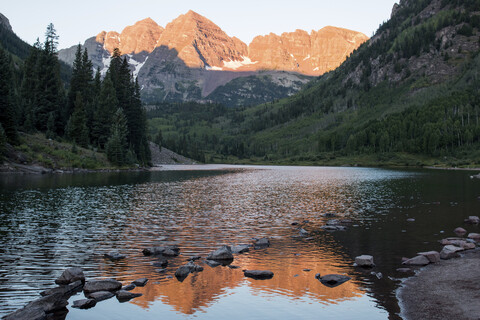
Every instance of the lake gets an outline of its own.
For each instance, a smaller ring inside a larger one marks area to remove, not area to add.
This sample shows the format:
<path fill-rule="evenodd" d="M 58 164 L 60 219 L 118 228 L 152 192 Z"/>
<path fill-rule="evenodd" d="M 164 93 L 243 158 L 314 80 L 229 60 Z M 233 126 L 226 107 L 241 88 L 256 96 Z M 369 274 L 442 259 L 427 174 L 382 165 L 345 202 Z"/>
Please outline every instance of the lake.
<path fill-rule="evenodd" d="M 133 290 L 144 295 L 125 303 L 120 303 L 114 298 L 100 302 L 92 310 L 71 309 L 72 301 L 85 298 L 82 292 L 71 298 L 66 319 L 217 319 L 225 316 L 231 319 L 400 319 L 395 291 L 406 274 L 398 272 L 402 257 L 413 257 L 417 252 L 442 249 L 437 240 L 454 235 L 453 228 L 461 226 L 472 232 L 479 232 L 478 226 L 465 226 L 462 219 L 480 213 L 480 179 L 471 179 L 469 171 L 408 170 L 365 168 L 233 166 L 167 166 L 149 172 L 99 173 L 28 176 L 30 175 L 0 175 L 0 317 L 39 297 L 39 292 L 55 286 L 54 281 L 66 267 L 81 266 L 87 278 L 114 278 L 125 284 L 142 277 L 150 279 L 146 286 Z M 271 247 L 236 255 L 232 264 L 241 268 L 235 270 L 225 266 L 211 268 L 199 260 L 205 271 L 188 275 L 183 282 L 169 276 L 191 256 L 204 256 L 224 244 L 252 243 L 252 238 L 270 237 Z M 153 263 L 155 258 L 142 255 L 143 248 L 166 244 L 179 245 L 181 255 L 170 259 L 166 273 L 159 273 Z M 346 274 L 353 279 L 335 288 L 326 287 L 314 278 L 316 274 Z M 275 274 L 271 280 L 255 280 L 244 277 L 242 269 L 269 269 Z M 334 219 L 349 220 L 346 231 L 326 231 L 321 228 L 331 219 L 326 213 L 337 215 Z M 363 254 L 373 255 L 377 267 L 368 270 L 352 267 L 355 257 Z M 126 259 L 114 262 L 104 258 L 103 254 L 114 249 L 126 255 Z M 310 233 L 300 237 L 299 226 Z"/>

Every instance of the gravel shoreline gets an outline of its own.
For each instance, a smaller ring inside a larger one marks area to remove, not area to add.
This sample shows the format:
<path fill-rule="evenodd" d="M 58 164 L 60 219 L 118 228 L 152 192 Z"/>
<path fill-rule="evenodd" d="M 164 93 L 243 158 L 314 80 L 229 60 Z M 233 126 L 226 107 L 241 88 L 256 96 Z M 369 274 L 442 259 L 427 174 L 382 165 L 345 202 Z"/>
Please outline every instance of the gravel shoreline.
<path fill-rule="evenodd" d="M 460 258 L 448 260 L 443 260 L 438 263 L 430 265 L 422 269 L 414 276 L 405 280 L 402 285 L 397 291 L 397 296 L 401 312 L 400 316 L 404 319 L 409 320 L 442 320 L 446 319 L 465 320 L 480 320 L 480 248 L 462 253 Z"/>

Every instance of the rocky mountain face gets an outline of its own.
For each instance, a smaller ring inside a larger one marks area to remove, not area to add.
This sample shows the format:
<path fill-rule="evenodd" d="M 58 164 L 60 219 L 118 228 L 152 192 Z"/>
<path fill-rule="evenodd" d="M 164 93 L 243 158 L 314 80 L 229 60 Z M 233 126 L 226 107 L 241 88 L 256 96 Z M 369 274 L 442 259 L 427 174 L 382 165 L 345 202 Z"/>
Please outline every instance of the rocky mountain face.
<path fill-rule="evenodd" d="M 10 24 L 9 19 L 2 14 L 0 12 L 0 25 L 6 29 L 12 32 L 13 32 L 12 28 Z"/>
<path fill-rule="evenodd" d="M 245 93 L 246 81 L 237 81 L 230 84 L 229 91 L 234 90 L 226 99 L 231 106 L 239 103 L 235 90 L 241 89 L 241 103 L 248 103 L 249 99 L 245 100 L 245 94 L 253 99 L 249 103 L 270 101 L 274 92 L 274 99 L 290 95 L 298 91 L 309 80 L 309 76 L 318 76 L 339 66 L 346 58 L 352 52 L 368 39 L 364 34 L 346 29 L 327 27 L 309 34 L 302 30 L 283 34 L 279 36 L 274 34 L 256 37 L 249 46 L 237 38 L 228 36 L 223 30 L 211 21 L 192 10 L 171 22 L 163 28 L 150 18 L 139 21 L 135 25 L 126 27 L 121 33 L 101 31 L 96 37 L 88 38 L 84 44 L 94 65 L 105 72 L 108 67 L 111 54 L 116 47 L 127 57 L 133 73 L 139 80 L 144 100 L 148 102 L 163 101 L 214 100 L 211 94 L 218 88 L 238 78 L 251 77 L 262 74 L 262 81 L 254 81 L 260 88 L 256 86 L 255 93 Z M 68 63 L 73 63 L 76 47 L 59 51 L 59 58 Z M 236 83 L 241 83 L 241 88 L 236 87 Z"/>

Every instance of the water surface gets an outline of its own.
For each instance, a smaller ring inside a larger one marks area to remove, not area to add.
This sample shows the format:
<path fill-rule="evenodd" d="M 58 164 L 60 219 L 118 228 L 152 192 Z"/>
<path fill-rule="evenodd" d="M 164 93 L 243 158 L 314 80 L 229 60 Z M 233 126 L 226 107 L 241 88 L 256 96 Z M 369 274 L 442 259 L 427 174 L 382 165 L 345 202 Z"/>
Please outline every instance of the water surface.
<path fill-rule="evenodd" d="M 480 213 L 480 180 L 471 180 L 468 172 L 355 168 L 287 167 L 217 167 L 174 166 L 151 172 L 73 174 L 42 176 L 1 175 L 0 189 L 0 316 L 10 312 L 38 297 L 39 292 L 54 286 L 54 281 L 67 266 L 84 267 L 87 278 L 115 278 L 124 283 L 143 277 L 150 279 L 145 288 L 135 288 L 144 296 L 122 304 L 115 299 L 100 302 L 91 310 L 70 309 L 66 319 L 183 319 L 187 318 L 214 319 L 227 316 L 232 319 L 293 319 L 397 319 L 399 310 L 394 291 L 403 275 L 396 271 L 403 256 L 411 256 L 420 251 L 441 249 L 436 240 L 453 235 L 452 230 L 461 225 L 464 217 Z M 239 269 L 205 266 L 205 271 L 190 275 L 183 283 L 168 277 L 192 255 L 206 255 L 223 244 L 251 243 L 253 237 L 271 237 L 272 247 L 235 256 L 234 263 Z M 169 260 L 167 273 L 158 273 L 152 263 L 156 258 L 143 256 L 141 250 L 147 246 L 175 244 L 181 248 L 181 256 Z M 325 287 L 313 277 L 317 273 L 324 274 L 334 273 L 350 275 L 352 280 L 336 288 Z M 346 231 L 327 232 L 320 229 L 330 218 L 324 218 L 324 213 L 336 213 L 338 219 L 352 219 Z M 275 273 L 274 279 L 261 281 L 245 278 L 241 269 L 268 269 Z M 368 253 L 374 256 L 377 267 L 368 271 L 352 267 L 355 256 Z M 104 259 L 103 253 L 116 249 L 127 255 L 127 259 L 115 262 Z M 298 237 L 298 227 L 291 224 L 306 221 L 302 226 L 310 233 L 308 237 Z M 478 227 L 467 226 L 469 232 L 478 232 Z M 70 299 L 70 304 L 84 295 L 78 294 Z M 380 280 L 371 271 L 383 273 Z"/>

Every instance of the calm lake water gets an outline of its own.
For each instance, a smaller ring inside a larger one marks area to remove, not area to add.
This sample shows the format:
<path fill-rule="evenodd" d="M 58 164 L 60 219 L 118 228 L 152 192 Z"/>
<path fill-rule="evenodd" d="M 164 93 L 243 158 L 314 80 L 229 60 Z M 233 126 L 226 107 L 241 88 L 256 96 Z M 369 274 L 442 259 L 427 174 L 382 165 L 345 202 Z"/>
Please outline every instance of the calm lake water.
<path fill-rule="evenodd" d="M 163 171 L 127 173 L 103 173 L 36 176 L 0 175 L 0 317 L 39 297 L 39 292 L 55 286 L 54 281 L 66 267 L 83 266 L 87 278 L 114 278 L 126 284 L 143 276 L 150 280 L 145 287 L 133 290 L 144 295 L 126 303 L 119 303 L 115 298 L 100 302 L 90 310 L 69 309 L 66 319 L 215 319 L 226 317 L 230 319 L 399 319 L 395 291 L 404 275 L 395 270 L 401 267 L 401 258 L 413 256 L 420 251 L 442 249 L 437 240 L 453 235 L 454 227 L 463 226 L 470 232 L 479 232 L 479 227 L 462 225 L 464 217 L 480 214 L 480 179 L 470 179 L 470 171 L 396 170 L 364 168 L 284 167 L 204 167 L 202 171 L 194 167 L 172 166 Z M 192 274 L 183 282 L 167 278 L 192 255 L 205 255 L 224 244 L 252 243 L 252 237 L 270 237 L 272 242 L 269 248 L 236 255 L 233 265 L 240 266 L 238 270 L 221 266 L 213 268 L 198 262 L 206 268 L 203 272 Z M 181 256 L 170 259 L 166 273 L 158 273 L 153 265 L 155 258 L 143 256 L 142 249 L 152 245 L 177 244 L 181 250 Z M 324 213 L 336 213 L 339 219 L 353 220 L 346 231 L 327 232 L 320 228 L 330 219 L 323 217 Z M 335 288 L 328 288 L 313 277 L 317 274 L 347 274 L 353 279 Z M 378 267 L 368 271 L 352 267 L 355 255 L 372 254 Z M 241 269 L 267 269 L 276 273 L 272 280 L 254 280 L 244 277 Z M 126 259 L 116 262 L 103 258 L 103 254 L 113 249 L 127 255 Z M 291 222 L 310 221 L 302 225 L 311 234 L 306 238 L 299 238 L 298 226 L 291 226 Z M 382 279 L 372 276 L 371 271 L 383 273 Z M 68 302 L 84 298 L 82 293 L 71 298 Z"/>

